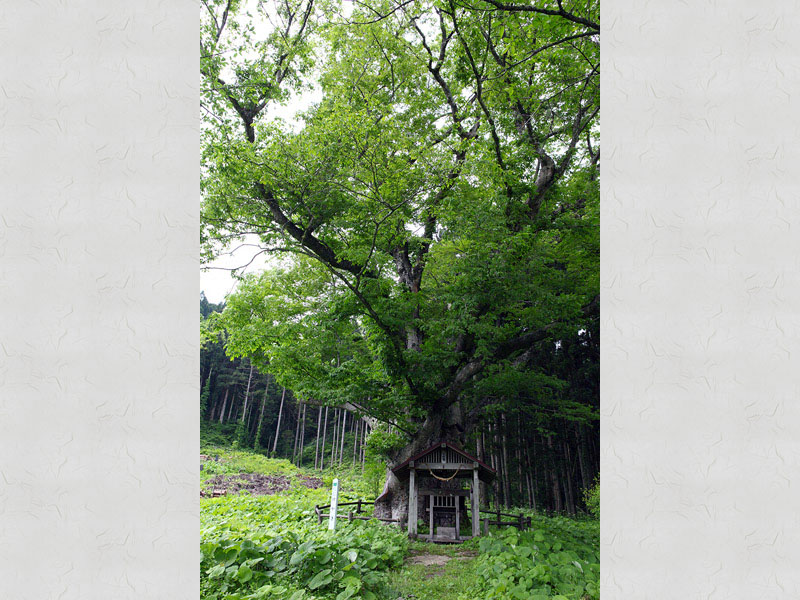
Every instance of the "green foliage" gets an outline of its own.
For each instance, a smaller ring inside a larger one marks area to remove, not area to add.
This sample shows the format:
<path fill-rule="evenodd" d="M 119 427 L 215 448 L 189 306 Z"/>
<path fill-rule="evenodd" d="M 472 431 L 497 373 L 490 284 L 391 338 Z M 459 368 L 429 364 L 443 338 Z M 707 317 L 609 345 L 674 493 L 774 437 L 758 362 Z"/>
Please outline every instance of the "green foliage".
<path fill-rule="evenodd" d="M 205 462 L 201 474 L 201 483 L 217 475 L 236 475 L 242 473 L 256 473 L 265 475 L 286 476 L 294 483 L 291 493 L 297 493 L 311 501 L 311 508 L 315 504 L 326 504 L 329 500 L 330 488 L 334 478 L 340 478 L 340 500 L 345 501 L 374 499 L 377 495 L 375 491 L 375 481 L 368 475 L 371 465 L 380 475 L 381 484 L 386 469 L 385 464 L 367 461 L 364 475 L 358 465 L 354 468 L 349 464 L 335 468 L 327 468 L 321 472 L 299 468 L 288 459 L 271 458 L 250 451 L 221 447 L 214 445 L 203 445 L 200 452 L 216 459 Z M 323 479 L 323 487 L 319 489 L 308 489 L 300 483 L 301 476 L 310 476 Z"/>
<path fill-rule="evenodd" d="M 564 444 L 586 445 L 586 430 L 596 425 L 599 403 L 599 0 L 555 8 L 487 5 L 436 0 L 355 2 L 348 17 L 337 2 L 298 0 L 230 3 L 210 0 L 201 7 L 202 180 L 201 243 L 206 261 L 240 242 L 269 257 L 269 270 L 244 276 L 221 314 L 209 314 L 206 335 L 215 352 L 224 344 L 227 357 L 249 362 L 303 399 L 338 407 L 349 403 L 376 420 L 393 423 L 411 439 L 473 435 L 490 423 L 515 443 L 528 444 L 538 434 L 556 442 L 546 456 L 535 458 L 547 472 L 574 471 Z M 241 368 L 217 376 L 210 403 L 218 408 L 221 390 L 230 391 L 235 412 L 242 396 Z M 294 96 L 314 88 L 314 101 L 291 122 L 277 117 Z M 375 456 L 401 457 L 398 441 L 379 435 L 371 442 Z M 240 446 L 258 446 L 256 425 L 237 433 Z M 547 491 L 545 505 L 562 507 L 560 493 Z M 285 456 L 288 432 L 278 432 L 278 453 Z M 498 425 L 496 416 L 512 414 L 519 424 Z M 571 511 L 577 498 L 563 499 Z"/>
<path fill-rule="evenodd" d="M 590 326 L 583 309 L 598 293 L 598 171 L 596 167 L 599 54 L 599 3 L 592 0 L 580 6 L 581 19 L 426 0 L 396 5 L 379 0 L 355 4 L 350 20 L 337 13 L 337 3 L 294 1 L 233 4 L 223 23 L 223 4 L 210 1 L 202 20 L 203 127 L 202 242 L 208 258 L 241 234 L 283 261 L 263 274 L 246 276 L 220 316 L 229 356 L 247 357 L 299 396 L 335 405 L 356 401 L 375 417 L 393 422 L 413 433 L 445 394 L 471 414 L 487 397 L 508 404 L 523 400 L 529 411 L 591 422 L 596 416 L 567 370 L 552 368 L 555 342 Z M 298 116 L 301 127 L 276 119 L 274 108 L 311 84 L 321 92 L 318 101 Z M 530 343 L 525 334 L 545 329 L 549 335 Z"/>
<path fill-rule="evenodd" d="M 211 384 L 211 379 L 212 378 L 208 377 L 203 387 L 200 398 L 200 408 L 201 420 L 205 420 L 207 416 L 209 407 L 210 392 Z"/>
<path fill-rule="evenodd" d="M 314 495 L 291 493 L 284 496 L 230 496 L 204 501 L 201 510 L 201 542 L 204 598 L 224 598 L 225 593 L 237 591 L 245 598 L 257 598 L 264 585 L 285 586 L 287 591 L 303 589 L 312 592 L 308 597 L 332 598 L 371 597 L 384 580 L 380 573 L 401 566 L 406 547 L 405 536 L 395 529 L 383 526 L 376 522 L 339 522 L 336 532 L 330 532 L 311 518 Z"/>
<path fill-rule="evenodd" d="M 232 444 L 235 438 L 235 432 L 237 427 L 237 423 L 224 423 L 212 422 L 201 420 L 200 427 L 200 435 L 201 449 L 206 448 L 228 447 Z"/>
<path fill-rule="evenodd" d="M 597 520 L 547 516 L 527 511 L 532 520 L 532 530 L 520 533 L 514 528 L 492 529 L 492 534 L 457 546 L 438 546 L 407 539 L 404 532 L 376 521 L 349 523 L 340 519 L 335 534 L 318 524 L 313 511 L 314 504 L 328 504 L 332 477 L 339 476 L 342 502 L 366 497 L 364 481 L 356 472 L 325 473 L 325 487 L 312 490 L 300 484 L 301 476 L 313 475 L 285 460 L 270 459 L 250 452 L 205 446 L 202 452 L 219 460 L 204 463 L 203 480 L 216 475 L 233 475 L 244 472 L 286 476 L 295 483 L 289 490 L 270 496 L 231 495 L 201 500 L 201 599 L 206 600 L 249 600 L 268 599 L 345 600 L 349 598 L 371 598 L 375 600 L 396 600 L 399 595 L 425 600 L 459 600 L 523 598 L 566 598 L 570 600 L 593 600 L 599 597 L 599 525 Z M 408 551 L 449 555 L 454 558 L 445 567 L 433 572 L 402 562 Z M 477 558 L 463 556 L 464 552 L 478 554 Z"/>
<path fill-rule="evenodd" d="M 404 447 L 408 442 L 408 437 L 395 430 L 390 432 L 387 425 L 380 423 L 370 433 L 366 441 L 366 448 L 370 455 L 381 457 L 388 457 L 398 450 Z"/>
<path fill-rule="evenodd" d="M 387 471 L 385 463 L 379 460 L 367 456 L 363 472 L 363 478 L 369 497 L 374 498 L 379 496 L 383 487 Z"/>
<path fill-rule="evenodd" d="M 400 571 L 391 572 L 387 587 L 390 593 L 386 595 L 387 600 L 395 600 L 399 598 L 413 598 L 417 600 L 457 600 L 464 598 L 471 600 L 476 600 L 480 596 L 474 596 L 476 574 L 474 561 L 460 557 L 449 561 L 446 565 L 433 571 L 423 565 L 411 565 Z M 422 551 L 433 553 L 441 548 L 430 548 L 431 544 L 424 544 Z"/>
<path fill-rule="evenodd" d="M 250 451 L 233 449 L 210 444 L 201 443 L 201 453 L 218 459 L 205 463 L 204 473 L 218 474 L 239 473 L 256 473 L 268 475 L 283 475 L 292 477 L 304 472 L 286 459 L 270 459 L 263 455 L 254 453 Z"/>
<path fill-rule="evenodd" d="M 592 486 L 584 490 L 583 497 L 587 509 L 592 516 L 599 519 L 600 515 L 600 477 L 598 473 Z"/>
<path fill-rule="evenodd" d="M 533 531 L 518 532 L 515 528 L 510 528 L 480 540 L 480 555 L 476 562 L 479 596 L 488 600 L 495 599 L 541 600 L 552 598 L 575 600 L 599 600 L 599 523 L 594 520 L 578 520 L 561 517 L 545 517 L 534 514 Z"/>
<path fill-rule="evenodd" d="M 374 598 L 384 584 L 386 571 L 400 567 L 408 545 L 406 536 L 395 528 L 383 526 L 376 521 L 350 523 L 340 520 L 335 533 L 318 524 L 313 515 L 313 505 L 329 503 L 331 473 L 326 475 L 326 487 L 312 490 L 300 484 L 298 476 L 306 473 L 288 461 L 271 459 L 247 452 L 205 447 L 204 452 L 221 460 L 206 462 L 202 474 L 204 480 L 219 474 L 232 475 L 243 472 L 288 476 L 296 482 L 288 491 L 271 496 L 231 495 L 201 500 L 201 587 L 203 600 L 278 598 L 332 599 Z M 342 481 L 340 498 L 342 502 L 363 497 L 357 477 Z"/>

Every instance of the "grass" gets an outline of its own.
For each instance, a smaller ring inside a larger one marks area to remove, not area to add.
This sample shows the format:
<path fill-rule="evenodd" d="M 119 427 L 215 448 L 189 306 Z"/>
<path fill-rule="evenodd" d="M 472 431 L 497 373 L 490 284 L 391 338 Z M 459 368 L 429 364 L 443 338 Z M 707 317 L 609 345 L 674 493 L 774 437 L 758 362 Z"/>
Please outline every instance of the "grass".
<path fill-rule="evenodd" d="M 388 593 L 387 598 L 394 600 L 398 598 L 421 600 L 458 600 L 469 594 L 474 586 L 475 575 L 474 568 L 474 557 L 454 557 L 443 566 L 406 565 L 403 569 L 390 573 L 387 588 Z M 431 553 L 445 554 L 437 551 L 445 547 L 440 545 L 432 545 Z M 447 555 L 454 554 L 455 550 L 451 550 Z"/>
<path fill-rule="evenodd" d="M 533 531 L 519 532 L 514 528 L 492 529 L 490 536 L 471 540 L 459 545 L 443 545 L 408 540 L 400 530 L 373 522 L 339 523 L 335 534 L 317 524 L 313 511 L 314 504 L 328 504 L 333 477 L 340 478 L 340 500 L 373 499 L 374 482 L 363 476 L 360 468 L 319 471 L 302 469 L 283 459 L 270 459 L 261 454 L 205 444 L 202 453 L 219 459 L 204 462 L 201 478 L 203 482 L 216 475 L 252 473 L 285 477 L 292 481 L 290 488 L 270 496 L 251 496 L 246 493 L 201 499 L 201 580 L 202 600 L 345 600 L 352 597 L 373 600 L 548 600 L 595 600 L 599 598 L 599 529 L 597 520 L 547 516 L 526 511 L 533 519 Z M 322 488 L 310 489 L 300 484 L 303 477 L 315 476 L 324 480 Z M 423 558 L 432 563 L 440 557 L 449 559 L 440 564 L 413 564 Z"/>

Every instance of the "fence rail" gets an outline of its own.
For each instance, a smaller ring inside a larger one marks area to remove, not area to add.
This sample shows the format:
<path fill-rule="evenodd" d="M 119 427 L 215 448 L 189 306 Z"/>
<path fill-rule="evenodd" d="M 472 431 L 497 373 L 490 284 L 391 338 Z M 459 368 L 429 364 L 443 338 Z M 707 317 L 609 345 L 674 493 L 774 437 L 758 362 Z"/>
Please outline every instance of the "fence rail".
<path fill-rule="evenodd" d="M 488 529 L 489 525 L 504 526 L 514 526 L 523 531 L 531 527 L 532 523 L 532 517 L 526 517 L 521 513 L 516 514 L 504 513 L 498 510 L 491 511 L 487 509 L 479 509 L 479 513 L 496 516 L 496 520 L 492 520 L 488 517 L 482 518 L 484 534 L 488 534 Z M 503 517 L 508 517 L 516 520 L 515 521 L 505 522 L 500 519 Z"/>
<path fill-rule="evenodd" d="M 368 521 L 374 519 L 388 523 L 399 523 L 401 519 L 382 518 L 373 516 L 355 516 L 352 510 L 345 514 L 337 512 L 337 519 L 346 519 L 351 522 L 354 520 L 361 520 Z M 322 524 L 324 519 L 330 517 L 330 513 L 321 512 L 325 509 L 329 509 L 332 505 L 328 504 L 326 505 L 316 505 L 314 510 L 319 524 Z M 356 513 L 359 515 L 362 511 L 362 505 L 367 505 L 374 504 L 375 501 L 358 500 L 353 502 L 346 502 L 338 503 L 338 507 L 347 506 L 357 506 Z"/>
<path fill-rule="evenodd" d="M 532 517 L 526 517 L 521 513 L 516 514 L 510 513 L 505 513 L 498 510 L 479 509 L 479 513 L 487 515 L 496 516 L 496 520 L 492 520 L 487 516 L 482 518 L 483 528 L 483 533 L 487 536 L 490 525 L 499 526 L 514 526 L 523 531 L 532 526 Z M 339 513 L 337 510 L 337 519 L 346 519 L 350 522 L 357 520 L 361 520 L 368 521 L 374 519 L 384 522 L 391 523 L 401 523 L 401 519 L 382 518 L 373 516 L 359 516 L 362 512 L 362 506 L 367 505 L 374 505 L 375 501 L 360 500 L 356 501 L 338 503 L 338 507 L 349 506 L 356 506 L 356 514 L 351 510 L 346 513 Z M 328 504 L 324 505 L 316 505 L 314 509 L 319 524 L 322 524 L 324 519 L 330 517 L 330 513 L 322 512 L 326 509 L 330 509 L 331 505 Z M 513 519 L 513 521 L 502 521 L 503 516 Z"/>

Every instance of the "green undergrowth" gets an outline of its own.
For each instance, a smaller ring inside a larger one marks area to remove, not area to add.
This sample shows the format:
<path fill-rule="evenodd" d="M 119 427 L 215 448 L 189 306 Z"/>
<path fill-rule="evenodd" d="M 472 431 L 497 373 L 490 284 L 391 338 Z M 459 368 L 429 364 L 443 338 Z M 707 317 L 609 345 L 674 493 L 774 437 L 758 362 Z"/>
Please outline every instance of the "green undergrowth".
<path fill-rule="evenodd" d="M 212 499 L 205 502 L 201 508 L 201 586 L 203 598 L 233 600 L 271 598 L 310 599 L 319 598 L 343 600 L 353 597 L 376 598 L 383 584 L 382 573 L 401 566 L 406 550 L 404 536 L 395 529 L 371 523 L 339 523 L 336 532 L 330 532 L 313 518 L 308 499 L 291 493 L 286 495 L 251 497 L 243 494 Z"/>
<path fill-rule="evenodd" d="M 301 484 L 303 478 L 320 477 L 320 473 L 299 469 L 287 460 L 273 459 L 240 450 L 205 447 L 202 453 L 218 459 L 206 461 L 201 472 L 202 483 L 218 475 L 234 476 L 241 473 L 258 473 L 263 475 L 288 477 L 292 482 L 291 488 L 273 495 L 252 496 L 244 493 L 201 499 L 201 598 L 205 600 L 258 600 L 263 599 L 318 600 L 358 598 L 373 599 L 383 598 L 387 571 L 401 567 L 408 547 L 406 536 L 396 528 L 382 526 L 376 521 L 338 521 L 336 532 L 329 532 L 326 523 L 320 526 L 314 514 L 314 505 L 328 504 L 332 478 L 340 476 L 340 502 L 367 498 L 364 493 L 368 485 L 353 472 L 346 478 L 332 471 L 322 473 L 323 486 L 314 490 Z"/>
<path fill-rule="evenodd" d="M 413 554 L 445 555 L 451 559 L 444 565 L 406 565 L 403 570 L 390 574 L 390 599 L 403 598 L 409 600 L 546 600 L 599 600 L 599 524 L 597 520 L 545 516 L 528 511 L 526 514 L 532 518 L 532 529 L 521 532 L 514 528 L 492 528 L 488 537 L 477 538 L 460 545 L 435 545 L 412 541 L 410 548 Z"/>
<path fill-rule="evenodd" d="M 492 529 L 491 535 L 457 545 L 436 545 L 410 540 L 396 527 L 383 525 L 376 521 L 338 521 L 335 533 L 327 531 L 327 523 L 319 524 L 314 513 L 314 504 L 328 504 L 332 478 L 340 478 L 340 502 L 373 498 L 372 485 L 361 475 L 360 470 L 321 473 L 297 468 L 290 462 L 244 451 L 205 446 L 203 453 L 220 459 L 205 461 L 201 474 L 203 482 L 214 476 L 247 473 L 288 477 L 292 486 L 274 495 L 252 496 L 246 492 L 201 499 L 201 600 L 346 600 L 353 597 L 374 600 L 473 600 L 507 599 L 536 600 L 547 598 L 575 600 L 598 600 L 599 571 L 598 556 L 599 525 L 597 520 L 550 517 L 531 512 L 532 530 L 519 533 L 515 528 Z M 450 559 L 443 565 L 416 565 L 405 562 L 409 555 L 442 554 Z M 322 478 L 324 485 L 314 490 L 300 484 L 311 476 Z"/>
<path fill-rule="evenodd" d="M 559 600 L 599 600 L 599 521 L 587 519 L 581 520 L 564 517 L 549 517 L 533 514 L 532 519 L 532 529 L 520 532 L 515 528 L 507 528 L 479 541 L 479 556 L 474 563 L 481 598 L 511 600 L 542 600 L 552 598 Z"/>
<path fill-rule="evenodd" d="M 475 596 L 475 566 L 474 559 L 455 557 L 446 564 L 441 566 L 408 565 L 404 569 L 390 573 L 387 598 L 394 600 L 398 598 L 418 600 L 459 600 L 463 598 L 473 600 L 479 600 L 481 596 Z"/>
<path fill-rule="evenodd" d="M 208 480 L 218 475 L 234 476 L 243 473 L 255 473 L 266 475 L 288 477 L 292 482 L 293 490 L 304 496 L 314 496 L 314 501 L 310 504 L 325 504 L 329 499 L 330 489 L 334 478 L 340 478 L 340 502 L 361 499 L 372 499 L 376 498 L 374 482 L 362 474 L 360 467 L 354 468 L 348 465 L 334 469 L 326 469 L 322 472 L 311 469 L 299 468 L 290 461 L 282 458 L 272 458 L 245 450 L 212 446 L 201 447 L 201 453 L 211 458 L 203 463 L 201 473 L 201 488 L 204 488 Z M 322 488 L 319 492 L 299 485 L 301 477 L 311 477 L 321 479 L 323 483 Z"/>

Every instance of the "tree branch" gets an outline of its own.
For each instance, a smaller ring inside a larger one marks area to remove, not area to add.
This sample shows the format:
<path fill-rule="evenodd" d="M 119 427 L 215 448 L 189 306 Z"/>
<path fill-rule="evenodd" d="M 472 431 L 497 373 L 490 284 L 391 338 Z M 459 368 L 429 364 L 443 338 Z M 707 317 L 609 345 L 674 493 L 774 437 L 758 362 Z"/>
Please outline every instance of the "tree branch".
<path fill-rule="evenodd" d="M 569 12 L 564 9 L 561 0 L 558 0 L 559 10 L 546 9 L 528 5 L 509 4 L 501 2 L 498 0 L 484 0 L 484 1 L 500 10 L 508 12 L 531 12 L 537 14 L 562 17 L 572 22 L 583 25 L 599 32 L 600 27 L 599 24 Z"/>

